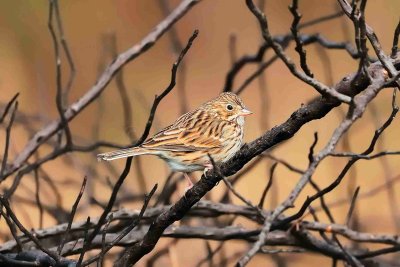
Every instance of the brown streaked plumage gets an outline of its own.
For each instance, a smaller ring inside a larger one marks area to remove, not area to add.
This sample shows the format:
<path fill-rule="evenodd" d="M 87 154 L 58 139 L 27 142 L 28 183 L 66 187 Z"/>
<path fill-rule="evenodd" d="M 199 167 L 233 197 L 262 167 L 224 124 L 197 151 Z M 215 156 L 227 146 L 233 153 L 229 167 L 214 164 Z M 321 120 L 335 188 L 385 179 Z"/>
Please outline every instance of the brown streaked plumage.
<path fill-rule="evenodd" d="M 240 149 L 242 142 L 244 130 L 244 116 L 251 114 L 245 107 L 242 101 L 237 95 L 228 92 L 221 94 L 217 97 L 203 104 L 198 108 L 181 116 L 172 124 L 159 132 L 139 146 L 105 153 L 97 155 L 98 159 L 107 161 L 131 156 L 146 155 L 155 155 L 165 160 L 173 171 L 179 171 L 184 173 L 188 179 L 187 173 L 200 170 L 212 169 L 208 153 L 216 163 L 226 162 Z"/>

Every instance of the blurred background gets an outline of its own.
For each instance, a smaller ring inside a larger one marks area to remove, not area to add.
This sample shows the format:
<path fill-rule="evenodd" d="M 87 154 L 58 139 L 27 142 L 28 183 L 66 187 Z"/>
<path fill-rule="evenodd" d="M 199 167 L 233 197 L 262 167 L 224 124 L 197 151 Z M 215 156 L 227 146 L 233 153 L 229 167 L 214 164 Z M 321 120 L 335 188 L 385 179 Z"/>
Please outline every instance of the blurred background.
<path fill-rule="evenodd" d="M 174 26 L 179 41 L 184 45 L 196 28 L 200 33 L 184 60 L 184 68 L 178 72 L 178 85 L 159 105 L 151 134 L 170 124 L 181 114 L 218 95 L 223 89 L 226 76 L 234 60 L 246 54 L 255 54 L 262 42 L 258 23 L 241 0 L 204 0 L 197 5 Z M 37 116 L 33 129 L 39 129 L 58 116 L 55 103 L 56 87 L 54 50 L 47 26 L 48 14 L 48 2 L 43 0 L 16 0 L 0 2 L 0 100 L 3 105 L 19 92 L 19 113 Z M 76 77 L 67 103 L 73 103 L 94 85 L 105 65 L 111 62 L 112 56 L 106 45 L 111 36 L 115 36 L 117 52 L 121 53 L 138 42 L 166 16 L 158 0 L 71 0 L 59 2 L 65 37 L 68 42 L 76 68 Z M 246 119 L 245 141 L 251 141 L 272 127 L 285 121 L 293 111 L 317 95 L 314 89 L 295 78 L 281 62 L 277 61 L 243 91 L 241 98 L 254 115 Z M 167 33 L 148 51 L 124 67 L 123 78 L 132 107 L 132 123 L 128 129 L 136 136 L 140 136 L 144 128 L 154 96 L 161 93 L 169 84 L 171 67 L 177 56 L 171 41 L 171 36 Z M 111 164 L 119 174 L 125 165 L 125 160 L 109 163 L 97 162 L 95 153 L 75 153 L 67 159 L 61 157 L 46 164 L 42 169 L 54 179 L 61 196 L 53 195 L 47 185 L 42 185 L 41 196 L 43 204 L 59 201 L 67 211 L 72 206 L 84 175 L 88 176 L 88 194 L 84 195 L 81 205 L 85 208 L 90 194 L 100 201 L 107 201 L 110 189 L 98 180 L 108 176 L 113 183 L 118 177 L 106 165 Z M 89 144 L 97 138 L 126 146 L 132 142 L 125 132 L 121 98 L 114 78 L 99 98 L 70 123 L 77 144 Z M 360 231 L 399 233 L 398 209 L 400 184 L 393 183 L 390 190 L 382 190 L 358 200 L 354 217 Z M 339 107 L 322 119 L 307 124 L 292 138 L 272 150 L 271 154 L 305 170 L 308 164 L 308 150 L 314 139 L 313 133 L 318 131 L 319 139 L 315 152 L 325 145 L 347 110 L 343 107 Z M 400 161 L 397 156 L 358 162 L 337 189 L 325 197 L 328 203 L 352 196 L 356 186 L 361 186 L 361 195 L 400 175 L 398 168 Z M 383 91 L 374 101 L 361 120 L 355 124 L 336 150 L 358 152 L 367 148 L 375 130 L 387 119 L 391 111 L 390 103 L 392 90 Z M 306 46 L 308 63 L 316 78 L 329 85 L 336 83 L 345 75 L 357 70 L 358 63 L 342 50 L 323 50 L 317 45 Z M 394 30 L 399 18 L 400 1 L 396 0 L 368 1 L 365 20 L 375 30 L 385 51 L 390 52 Z M 135 164 L 122 189 L 138 195 L 150 190 L 155 183 L 163 184 L 169 172 L 165 163 L 154 157 L 142 157 L 140 162 L 144 180 L 139 180 Z M 159 260 L 159 266 L 193 266 L 207 254 L 203 240 L 181 240 L 170 250 L 170 255 Z M 39 213 L 28 200 L 34 198 L 34 176 L 25 176 L 11 204 L 27 228 L 39 228 Z M 269 176 L 269 170 L 273 161 L 265 158 L 234 185 L 243 196 L 257 204 Z M 353 24 L 343 16 L 301 30 L 302 33 L 320 33 L 329 40 L 354 42 Z M 293 17 L 287 8 L 291 1 L 266 1 L 265 9 L 272 34 L 288 34 Z M 278 164 L 274 178 L 273 188 L 264 207 L 271 208 L 283 201 L 300 177 Z M 336 1 L 302 0 L 299 5 L 303 22 L 337 12 L 339 8 Z M 329 158 L 321 164 L 313 178 L 322 188 L 335 179 L 347 160 Z M 284 255 L 280 255 L 288 266 L 331 265 L 331 259 L 315 254 Z M 28 130 L 20 123 L 13 128 L 9 158 L 14 158 L 24 147 L 31 136 Z M 399 150 L 400 125 L 396 119 L 380 140 L 378 150 Z M 248 266 L 271 266 L 278 263 L 274 256 L 258 255 Z M 233 91 L 237 90 L 246 78 L 257 69 L 258 65 L 254 64 L 245 68 L 235 80 Z M 229 256 L 246 248 L 248 244 L 238 241 L 229 241 L 225 246 L 225 254 Z M 347 202 L 332 209 L 337 223 L 344 223 L 349 204 Z M 102 209 L 90 207 L 77 215 L 76 220 L 83 220 L 88 216 L 98 216 Z M 221 182 L 206 198 L 218 201 L 227 187 Z M 45 213 L 43 228 L 55 225 L 55 219 Z M 172 200 L 177 200 L 182 194 L 186 182 L 181 182 Z M 308 187 L 295 204 L 300 205 L 313 190 Z M 171 241 L 166 238 L 160 241 L 149 257 Z M 298 55 L 291 44 L 287 52 L 298 64 Z M 64 83 L 70 73 L 63 54 Z M 138 209 L 142 204 L 126 202 L 121 206 Z M 2 219 L 0 226 L 3 240 L 8 229 Z M 0 151 L 3 151 L 5 133 L 0 131 Z M 42 157 L 51 150 L 46 146 L 38 152 Z M 180 2 L 169 0 L 170 10 Z M 247 221 L 236 220 L 235 224 L 252 225 Z M 321 221 L 329 222 L 324 214 L 319 213 Z M 2 189 L 8 188 L 10 181 L 1 184 Z M 243 204 L 233 196 L 233 203 Z M 210 242 L 213 249 L 219 242 Z M 273 54 L 269 50 L 265 59 Z M 111 150 L 103 147 L 100 152 Z M 195 173 L 197 180 L 201 173 Z"/>

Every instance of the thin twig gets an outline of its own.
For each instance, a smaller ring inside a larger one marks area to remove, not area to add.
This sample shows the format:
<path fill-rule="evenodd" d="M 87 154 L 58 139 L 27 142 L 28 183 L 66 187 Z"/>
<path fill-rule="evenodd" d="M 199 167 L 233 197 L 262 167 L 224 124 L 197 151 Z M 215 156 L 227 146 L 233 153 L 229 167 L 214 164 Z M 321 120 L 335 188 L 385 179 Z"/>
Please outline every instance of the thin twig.
<path fill-rule="evenodd" d="M 69 46 L 64 34 L 64 31 L 62 23 L 61 16 L 59 9 L 58 0 L 53 0 L 54 2 L 55 17 L 59 34 L 59 39 L 63 48 L 64 52 L 66 56 L 67 60 L 70 70 L 70 75 L 68 80 L 64 88 L 63 89 L 63 94 L 62 98 L 63 102 L 63 106 L 69 105 L 68 104 L 68 99 L 69 93 L 72 87 L 76 74 L 76 70 L 71 51 L 70 52 Z"/>
<path fill-rule="evenodd" d="M 56 15 L 58 17 L 57 21 L 59 22 L 58 24 L 62 29 L 61 18 L 59 17 L 58 4 L 58 0 L 49 0 L 49 8 L 48 27 L 52 37 L 55 55 L 56 71 L 56 104 L 57 108 L 60 118 L 61 128 L 64 129 L 66 137 L 66 146 L 72 146 L 72 135 L 68 124 L 68 120 L 65 115 L 65 112 L 63 103 L 62 76 L 60 52 L 59 53 L 60 48 L 59 43 L 53 24 L 53 14 L 54 10 L 57 10 Z"/>
<path fill-rule="evenodd" d="M 137 226 L 142 218 L 152 197 L 157 189 L 158 185 L 156 184 L 155 184 L 152 189 L 149 193 L 145 195 L 144 203 L 140 212 L 138 216 L 132 220 L 128 227 L 127 227 L 111 242 L 97 255 L 86 261 L 82 263 L 82 266 L 86 266 L 94 262 L 98 259 L 104 257 L 105 254 L 111 249 L 121 240 Z"/>
<path fill-rule="evenodd" d="M 353 213 L 355 206 L 356 201 L 360 190 L 360 186 L 358 186 L 355 191 L 352 198 L 348 212 L 346 218 L 346 223 L 344 223 L 348 226 L 350 225 L 351 217 Z"/>
<path fill-rule="evenodd" d="M 269 173 L 269 179 L 267 184 L 261 196 L 258 206 L 261 210 L 263 208 L 266 196 L 272 186 L 273 182 L 273 179 L 274 173 L 278 163 L 276 161 L 271 167 Z"/>
<path fill-rule="evenodd" d="M 89 243 L 88 238 L 89 237 L 88 235 L 90 224 L 90 216 L 88 216 L 86 222 L 84 229 L 84 235 L 83 242 L 84 246 L 82 250 L 81 251 L 78 261 L 76 264 L 76 267 L 81 267 L 82 262 L 86 251 L 88 250 L 84 249 L 86 244 L 90 243 L 91 241 Z"/>
<path fill-rule="evenodd" d="M 246 0 L 246 3 L 250 11 L 255 15 L 259 22 L 262 34 L 263 37 L 267 44 L 269 44 L 275 52 L 278 57 L 282 60 L 294 76 L 313 87 L 320 93 L 323 95 L 327 95 L 342 102 L 347 103 L 351 103 L 351 98 L 336 91 L 332 89 L 313 78 L 305 74 L 300 72 L 292 61 L 285 53 L 281 46 L 276 42 L 275 43 L 269 31 L 268 24 L 266 17 L 254 4 L 252 0 Z"/>
<path fill-rule="evenodd" d="M 143 133 L 141 137 L 135 142 L 134 146 L 136 146 L 144 142 L 148 135 L 155 115 L 156 110 L 158 106 L 158 105 L 161 101 L 174 87 L 176 83 L 176 74 L 179 66 L 182 60 L 192 45 L 194 40 L 195 40 L 198 35 L 199 31 L 195 30 L 192 35 L 189 39 L 186 46 L 181 52 L 179 56 L 173 65 L 171 71 L 171 78 L 170 83 L 166 89 L 159 95 L 156 95 L 153 104 L 151 108 L 150 114 Z"/>
<path fill-rule="evenodd" d="M 7 104 L 4 109 L 2 116 L 0 118 L 0 124 L 4 122 L 3 121 L 7 115 L 9 110 L 13 104 L 17 99 L 19 95 L 19 91 L 18 93 L 16 93 L 13 97 Z"/>
<path fill-rule="evenodd" d="M 224 182 L 232 193 L 243 202 L 250 207 L 258 211 L 261 216 L 263 216 L 261 211 L 260 207 L 253 205 L 250 200 L 249 200 L 244 197 L 237 191 L 236 190 L 229 181 L 226 177 L 223 177 L 223 180 Z"/>
<path fill-rule="evenodd" d="M 314 132 L 314 140 L 311 146 L 310 147 L 308 155 L 309 163 L 310 164 L 312 164 L 314 160 L 314 151 L 316 144 L 317 146 L 318 140 L 318 133 L 316 132 Z"/>
<path fill-rule="evenodd" d="M 69 218 L 68 224 L 64 235 L 57 250 L 58 255 L 61 255 L 62 250 L 66 242 L 69 235 L 74 218 L 76 212 L 80 201 L 85 189 L 87 181 L 87 176 L 85 176 L 82 183 L 79 193 L 72 207 L 71 212 Z"/>
<path fill-rule="evenodd" d="M 107 222 L 104 227 L 102 235 L 102 246 L 101 251 L 99 255 L 99 257 L 97 261 L 97 267 L 101 267 L 103 264 L 104 257 L 106 253 L 105 251 L 106 245 L 105 239 L 107 232 L 108 229 L 110 224 L 113 219 L 113 215 L 111 214 L 108 218 Z"/>
<path fill-rule="evenodd" d="M 14 213 L 9 205 L 7 200 L 2 196 L 0 196 L 0 200 L 1 204 L 6 208 L 7 213 L 21 231 L 33 242 L 34 242 L 37 247 L 52 258 L 58 263 L 60 259 L 59 255 L 49 250 L 42 245 L 38 239 L 23 226 Z"/>
<path fill-rule="evenodd" d="M 37 206 L 39 210 L 39 227 L 40 229 L 43 228 L 43 207 L 40 198 L 40 181 L 39 177 L 38 172 L 37 170 L 34 171 L 35 183 L 35 197 Z"/>
<path fill-rule="evenodd" d="M 1 167 L 0 172 L 0 177 L 3 175 L 6 170 L 8 158 L 10 141 L 11 135 L 11 131 L 14 121 L 16 112 L 18 108 L 18 101 L 16 101 L 14 105 L 14 107 L 11 114 L 10 120 L 6 128 L 6 133 L 4 150 Z M 1 178 L 0 180 L 1 182 Z"/>
<path fill-rule="evenodd" d="M 396 58 L 398 49 L 398 44 L 400 32 L 400 18 L 396 28 L 394 32 L 393 43 L 393 45 L 391 51 L 391 56 L 392 58 Z"/>
<path fill-rule="evenodd" d="M 118 192 L 128 174 L 129 174 L 132 161 L 132 157 L 128 157 L 126 161 L 125 167 L 122 173 L 115 184 L 107 205 L 103 211 L 96 225 L 93 230 L 87 238 L 85 238 L 85 241 L 82 248 L 82 253 L 85 253 L 89 248 L 91 243 L 98 233 L 105 222 L 109 213 L 111 210 L 115 202 L 117 195 Z"/>
<path fill-rule="evenodd" d="M 65 117 L 69 122 L 74 118 L 91 103 L 102 93 L 113 77 L 122 67 L 151 48 L 166 31 L 192 8 L 196 4 L 201 0 L 183 0 L 171 13 L 168 17 L 167 17 L 151 32 L 141 40 L 138 44 L 131 47 L 120 55 L 109 64 L 97 81 L 84 95 L 66 109 L 65 113 Z M 35 151 L 46 141 L 61 129 L 60 120 L 55 120 L 46 125 L 34 135 L 30 141 L 25 146 L 14 160 L 11 166 L 5 174 L 0 179 L 3 180 L 21 168 Z"/>
<path fill-rule="evenodd" d="M 16 250 L 19 252 L 21 252 L 23 247 L 21 242 L 14 224 L 11 220 L 8 213 L 5 213 L 3 210 L 3 206 L 0 206 L 0 213 L 4 218 L 7 224 L 14 239 L 16 243 Z"/>
<path fill-rule="evenodd" d="M 178 71 L 179 71 L 177 86 L 178 100 L 180 107 L 180 114 L 185 114 L 188 110 L 188 100 L 185 88 L 186 78 L 186 66 L 185 62 L 182 62 L 180 67 Z M 183 48 L 183 45 L 179 38 L 176 28 L 173 25 L 168 32 L 170 39 L 171 46 L 175 57 L 179 55 Z M 168 1 L 164 0 L 159 0 L 159 4 L 164 16 L 167 16 L 170 12 L 170 7 Z"/>
<path fill-rule="evenodd" d="M 307 208 L 315 199 L 319 198 L 329 192 L 336 188 L 340 183 L 353 164 L 361 158 L 351 158 L 345 166 L 337 178 L 331 184 L 312 196 L 307 198 L 298 212 L 293 215 L 286 218 L 278 224 L 283 225 L 291 221 L 299 218 L 303 215 Z M 373 152 L 376 143 L 379 137 L 382 133 L 392 122 L 398 111 L 395 107 L 387 120 L 380 128 L 376 130 L 371 142 L 369 146 L 361 155 L 367 155 Z M 331 152 L 327 154 L 328 156 Z"/>
<path fill-rule="evenodd" d="M 296 45 L 295 49 L 298 53 L 300 57 L 300 65 L 306 75 L 313 78 L 314 76 L 307 64 L 306 57 L 306 52 L 303 47 L 303 43 L 301 41 L 298 36 L 299 32 L 299 23 L 301 19 L 301 15 L 298 11 L 298 0 L 292 0 L 292 4 L 289 6 L 289 10 L 290 10 L 293 16 L 293 21 L 290 29 L 293 35 Z"/>

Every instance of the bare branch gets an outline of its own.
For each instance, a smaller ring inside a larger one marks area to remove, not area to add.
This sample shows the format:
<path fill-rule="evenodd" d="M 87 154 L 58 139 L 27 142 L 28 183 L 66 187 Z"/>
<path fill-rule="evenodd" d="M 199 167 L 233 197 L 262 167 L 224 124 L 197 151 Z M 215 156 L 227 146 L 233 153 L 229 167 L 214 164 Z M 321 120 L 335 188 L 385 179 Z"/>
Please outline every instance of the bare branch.
<path fill-rule="evenodd" d="M 60 119 L 61 128 L 64 129 L 66 137 L 66 145 L 71 147 L 72 143 L 72 137 L 71 133 L 65 113 L 63 102 L 62 79 L 61 63 L 59 42 L 58 41 L 53 24 L 53 14 L 54 10 L 57 10 L 56 14 L 59 30 L 62 29 L 62 25 L 60 15 L 58 9 L 58 0 L 49 0 L 49 8 L 48 27 L 52 37 L 55 54 L 56 74 L 56 104 Z M 64 38 L 64 48 L 69 51 Z M 68 51 L 67 55 L 70 55 Z M 71 82 L 72 85 L 72 79 Z"/>
<path fill-rule="evenodd" d="M 261 27 L 262 35 L 267 44 L 268 44 L 272 47 L 276 54 L 285 64 L 291 72 L 291 73 L 304 82 L 314 87 L 317 91 L 323 95 L 326 95 L 345 103 L 351 103 L 351 98 L 336 91 L 330 88 L 316 80 L 310 77 L 305 74 L 298 71 L 295 65 L 292 61 L 284 52 L 282 48 L 279 44 L 274 41 L 269 31 L 268 24 L 266 17 L 254 4 L 251 0 L 246 0 L 246 3 L 250 11 L 255 15 L 259 22 Z"/>
<path fill-rule="evenodd" d="M 30 240 L 34 242 L 37 247 L 52 258 L 57 262 L 61 261 L 59 255 L 49 250 L 43 246 L 42 245 L 38 239 L 25 228 L 17 218 L 8 203 L 6 199 L 3 198 L 3 196 L 0 196 L 0 201 L 2 205 L 6 210 L 11 219 L 12 219 L 17 226 Z"/>
<path fill-rule="evenodd" d="M 346 225 L 348 226 L 350 225 L 351 217 L 353 213 L 355 206 L 356 201 L 358 196 L 359 190 L 360 192 L 360 187 L 358 186 L 355 191 L 351 201 L 350 205 L 346 218 Z"/>
<path fill-rule="evenodd" d="M 391 57 L 394 58 L 396 57 L 398 49 L 398 43 L 400 32 L 400 18 L 394 33 L 393 44 L 391 51 Z"/>
<path fill-rule="evenodd" d="M 150 192 L 150 193 L 145 195 L 144 203 L 140 212 L 137 218 L 136 218 L 130 223 L 128 227 L 127 227 L 111 242 L 105 247 L 104 246 L 100 254 L 82 263 L 82 266 L 86 266 L 94 262 L 98 259 L 101 258 L 112 248 L 120 241 L 138 225 L 144 214 L 147 208 L 149 202 L 157 189 L 158 185 L 156 183 Z M 102 242 L 103 242 L 104 238 L 104 236 Z"/>
<path fill-rule="evenodd" d="M 258 207 L 262 209 L 265 201 L 266 196 L 268 192 L 272 186 L 274 173 L 277 165 L 277 162 L 273 164 L 270 169 L 269 178 L 268 182 L 263 192 L 259 202 Z"/>
<path fill-rule="evenodd" d="M 40 198 L 40 182 L 38 172 L 37 170 L 34 171 L 35 183 L 35 197 L 37 206 L 39 209 L 39 228 L 43 228 L 43 207 Z"/>
<path fill-rule="evenodd" d="M 14 107 L 11 114 L 10 120 L 6 128 L 6 134 L 4 150 L 1 167 L 0 172 L 0 177 L 3 175 L 6 170 L 8 158 L 10 141 L 11 135 L 11 131 L 14 121 L 16 112 L 18 108 L 18 101 L 16 101 L 14 105 Z M 6 111 L 3 113 L 6 114 L 7 109 L 6 107 Z M 13 100 L 12 99 L 9 103 L 13 102 Z M 1 182 L 1 178 L 0 180 Z"/>
<path fill-rule="evenodd" d="M 0 118 L 0 124 L 3 123 L 4 120 L 7 115 L 9 110 L 13 104 L 17 99 L 19 95 L 19 93 L 16 93 L 13 97 L 7 104 L 4 109 L 2 116 Z"/>
<path fill-rule="evenodd" d="M 165 18 L 161 23 L 138 44 L 133 46 L 124 52 L 122 53 L 109 64 L 95 84 L 87 91 L 85 95 L 69 106 L 66 110 L 64 115 L 67 120 L 70 121 L 99 96 L 110 82 L 114 75 L 125 65 L 152 47 L 158 40 L 168 29 L 191 9 L 200 0 L 184 0 L 172 11 L 170 15 Z M 3 180 L 10 175 L 22 167 L 30 156 L 46 141 L 57 132 L 61 128 L 60 121 L 56 120 L 48 124 L 35 134 L 33 138 L 28 142 L 7 171 L 0 179 Z"/>
<path fill-rule="evenodd" d="M 321 118 L 340 103 L 335 101 L 331 102 L 324 99 L 318 99 L 302 107 L 293 113 L 289 119 L 284 123 L 275 127 L 257 139 L 248 144 L 244 145 L 238 153 L 231 159 L 218 168 L 223 176 L 227 177 L 239 171 L 250 160 L 276 144 L 291 137 L 306 123 L 315 119 Z M 130 248 L 126 252 L 133 261 L 128 261 L 132 263 L 136 262 L 153 249 L 163 232 L 169 225 L 183 217 L 195 203 L 218 183 L 222 178 L 219 174 L 209 170 L 207 177 L 203 176 L 193 187 L 186 192 L 185 196 L 173 205 L 171 209 L 157 217 L 142 240 Z M 356 102 L 361 101 L 365 104 L 372 100 L 381 87 L 385 85 L 380 65 L 377 63 L 370 66 L 369 71 L 373 72 L 378 82 L 371 86 L 356 99 Z M 350 94 L 354 94 L 367 87 L 368 83 L 367 81 L 360 83 L 356 86 L 350 87 L 352 74 L 341 80 L 335 87 L 340 92 Z M 307 184 L 309 172 L 301 181 L 300 188 Z M 361 115 L 365 106 L 361 104 L 361 109 L 357 109 L 356 115 Z M 341 128 L 340 132 L 343 132 L 352 123 L 346 122 L 347 127 Z M 335 134 L 335 144 L 340 135 Z M 314 161 L 314 168 L 321 159 Z M 120 262 L 128 262 L 124 258 Z M 353 120 L 359 117 L 354 115 Z M 296 194 L 299 194 L 296 188 Z M 276 214 L 282 213 L 279 211 Z"/>
<path fill-rule="evenodd" d="M 156 94 L 150 113 L 148 120 L 146 124 L 145 129 L 141 137 L 135 142 L 134 146 L 136 146 L 142 143 L 147 137 L 149 133 L 154 117 L 158 105 L 161 101 L 174 87 L 176 83 L 176 74 L 179 66 L 182 60 L 192 45 L 194 40 L 195 40 L 198 35 L 198 30 L 195 30 L 192 35 L 189 39 L 187 44 L 186 46 L 181 52 L 178 58 L 174 64 L 173 64 L 171 72 L 171 78 L 170 83 L 166 89 L 158 96 Z"/>
<path fill-rule="evenodd" d="M 299 23 L 302 16 L 301 15 L 298 11 L 298 0 L 292 0 L 292 4 L 289 6 L 289 10 L 290 10 L 293 16 L 293 21 L 291 27 L 291 31 L 295 40 L 296 44 L 295 50 L 297 51 L 300 57 L 300 64 L 305 74 L 312 78 L 314 77 L 313 73 L 310 70 L 307 64 L 306 59 L 306 52 L 303 48 L 303 45 L 301 41 L 298 36 L 299 32 Z"/>
<path fill-rule="evenodd" d="M 64 235 L 57 250 L 58 255 L 61 255 L 61 252 L 69 235 L 76 211 L 81 198 L 84 192 L 87 181 L 87 176 L 85 176 L 80 190 L 78 195 L 73 205 L 67 227 Z"/>

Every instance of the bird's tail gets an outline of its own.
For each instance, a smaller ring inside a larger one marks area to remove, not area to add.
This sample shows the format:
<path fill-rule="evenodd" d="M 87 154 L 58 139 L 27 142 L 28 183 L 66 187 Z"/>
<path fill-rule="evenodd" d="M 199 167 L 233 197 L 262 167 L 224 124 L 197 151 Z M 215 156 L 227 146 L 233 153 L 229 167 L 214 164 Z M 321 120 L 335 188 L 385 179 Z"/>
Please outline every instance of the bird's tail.
<path fill-rule="evenodd" d="M 97 155 L 97 159 L 100 161 L 101 160 L 109 161 L 121 158 L 122 158 L 141 155 L 148 154 L 152 154 L 150 151 L 144 148 L 138 147 L 131 147 L 133 148 L 122 149 L 104 153 L 100 154 Z"/>

